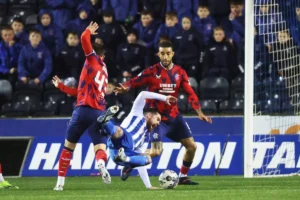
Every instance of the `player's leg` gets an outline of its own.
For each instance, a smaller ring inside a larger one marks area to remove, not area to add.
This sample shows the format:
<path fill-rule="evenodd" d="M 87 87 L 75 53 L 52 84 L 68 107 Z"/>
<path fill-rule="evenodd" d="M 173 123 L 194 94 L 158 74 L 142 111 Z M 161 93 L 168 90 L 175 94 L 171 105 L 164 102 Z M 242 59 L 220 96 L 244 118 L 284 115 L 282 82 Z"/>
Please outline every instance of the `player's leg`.
<path fill-rule="evenodd" d="M 63 190 L 63 189 L 65 182 L 65 178 L 72 158 L 73 152 L 76 146 L 76 144 L 79 140 L 81 136 L 87 128 L 87 126 L 84 120 L 83 112 L 84 112 L 82 107 L 76 107 L 73 112 L 72 115 L 71 119 L 67 127 L 67 134 L 63 149 L 62 150 L 60 154 L 58 172 L 58 176 L 56 185 L 54 189 L 54 190 L 59 191 Z"/>
<path fill-rule="evenodd" d="M 179 180 L 179 184 L 186 185 L 197 185 L 198 183 L 191 181 L 187 176 L 189 170 L 191 166 L 197 149 L 197 145 L 195 143 L 191 133 L 190 129 L 185 121 L 181 115 L 179 115 L 170 125 L 170 131 L 167 135 L 167 138 L 168 137 L 174 141 L 179 142 L 186 148 L 186 151 L 183 158 L 183 162 L 181 168 L 180 167 Z"/>
<path fill-rule="evenodd" d="M 7 181 L 4 180 L 4 178 L 2 174 L 2 166 L 0 162 L 0 189 L 8 189 L 13 188 L 18 189 L 18 187 L 16 186 L 14 186 Z"/>
<path fill-rule="evenodd" d="M 110 153 L 112 156 L 115 163 L 119 165 L 126 166 L 131 166 L 132 168 L 136 167 L 145 166 L 153 162 L 150 156 L 146 155 L 141 155 L 138 153 L 128 149 L 126 150 L 125 151 L 123 147 L 118 150 L 114 149 L 110 149 Z"/>

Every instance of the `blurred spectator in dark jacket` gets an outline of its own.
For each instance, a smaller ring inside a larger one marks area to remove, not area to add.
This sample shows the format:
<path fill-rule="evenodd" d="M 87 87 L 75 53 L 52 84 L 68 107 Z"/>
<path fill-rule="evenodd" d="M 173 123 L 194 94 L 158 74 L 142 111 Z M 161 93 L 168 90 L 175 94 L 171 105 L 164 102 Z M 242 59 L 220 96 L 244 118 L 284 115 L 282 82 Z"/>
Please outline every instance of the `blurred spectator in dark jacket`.
<path fill-rule="evenodd" d="M 198 0 L 167 0 L 167 11 L 176 11 L 180 20 L 184 17 L 188 17 L 191 19 L 197 15 L 197 11 L 199 3 Z"/>
<path fill-rule="evenodd" d="M 91 20 L 98 23 L 99 25 L 101 22 L 102 6 L 102 1 L 100 0 L 85 0 L 84 3 L 85 4 L 88 6 L 92 7 L 94 11 L 93 13 L 93 17 L 92 15 Z"/>
<path fill-rule="evenodd" d="M 85 4 L 80 4 L 77 9 L 77 14 L 78 12 L 77 18 L 71 21 L 66 25 L 65 29 L 65 33 L 76 31 L 78 35 L 81 35 L 83 31 L 84 31 L 91 21 L 93 14 L 94 11 L 93 8 Z"/>
<path fill-rule="evenodd" d="M 198 16 L 195 17 L 193 22 L 195 27 L 198 32 L 202 34 L 204 43 L 206 45 L 208 44 L 212 37 L 212 33 L 214 28 L 216 27 L 216 23 L 215 21 L 210 14 L 210 12 L 208 6 L 204 5 L 199 5 L 197 13 Z"/>
<path fill-rule="evenodd" d="M 299 3 L 296 7 L 295 12 L 296 14 L 294 18 L 291 23 L 292 24 L 291 27 L 291 34 L 296 44 L 296 45 L 300 46 L 300 1 Z"/>
<path fill-rule="evenodd" d="M 37 29 L 41 32 L 42 35 L 42 39 L 44 43 L 48 48 L 48 49 L 52 55 L 57 55 L 60 51 L 64 42 L 64 39 L 62 31 L 53 21 L 53 18 L 51 10 L 41 9 L 38 15 L 38 24 L 34 27 Z"/>
<path fill-rule="evenodd" d="M 22 45 L 19 44 L 14 41 L 14 33 L 13 29 L 9 26 L 5 27 L 1 30 L 1 36 L 2 40 L 0 43 L 0 79 L 4 79 L 8 80 L 12 83 L 16 81 L 17 77 L 18 58 L 22 48 Z"/>
<path fill-rule="evenodd" d="M 22 45 L 24 45 L 29 43 L 29 36 L 25 29 L 24 28 L 24 23 L 21 18 L 17 17 L 15 18 L 14 18 L 12 23 L 11 26 L 14 32 L 14 41 Z"/>
<path fill-rule="evenodd" d="M 137 0 L 103 0 L 102 3 L 102 10 L 106 10 L 111 9 L 114 11 L 116 21 L 121 22 L 132 23 L 137 13 Z"/>
<path fill-rule="evenodd" d="M 178 20 L 177 13 L 172 11 L 170 11 L 166 13 L 165 20 L 165 24 L 160 25 L 159 29 L 157 31 L 155 39 L 155 49 L 159 48 L 158 47 L 160 37 L 165 36 L 170 37 L 168 38 L 173 38 L 178 29 L 179 29 L 180 25 L 178 25 Z"/>
<path fill-rule="evenodd" d="M 176 33 L 173 39 L 175 56 L 174 57 L 174 62 L 179 65 L 181 65 L 186 71 L 189 77 L 190 76 L 194 76 L 197 74 L 199 66 L 200 55 L 202 50 L 203 50 L 203 40 L 201 34 L 196 31 L 192 26 L 191 19 L 187 17 L 183 17 L 182 20 L 182 26 Z"/>
<path fill-rule="evenodd" d="M 127 42 L 119 46 L 118 51 L 117 57 L 118 67 L 119 68 L 121 72 L 123 77 L 130 77 L 135 76 L 141 72 L 145 67 L 146 66 L 145 59 L 145 58 L 147 54 L 147 49 L 143 46 L 137 43 L 138 34 L 137 33 L 135 29 L 128 31 L 127 38 Z"/>
<path fill-rule="evenodd" d="M 213 18 L 216 20 L 218 26 L 221 22 L 224 18 L 227 18 L 230 12 L 230 1 L 228 0 L 198 0 L 200 5 L 208 5 L 208 7 Z"/>
<path fill-rule="evenodd" d="M 159 20 L 159 21 L 163 19 L 165 15 L 166 9 L 166 1 L 164 0 L 142 0 L 142 5 L 144 10 L 152 11 L 153 17 L 155 20 Z"/>
<path fill-rule="evenodd" d="M 64 45 L 56 59 L 56 68 L 55 70 L 56 74 L 63 78 L 69 77 L 73 77 L 77 80 L 79 80 L 79 76 L 83 65 L 84 63 L 85 56 L 82 50 L 78 34 L 75 32 L 69 32 L 67 36 L 65 45 Z"/>
<path fill-rule="evenodd" d="M 54 23 L 58 25 L 61 29 L 64 29 L 67 24 L 73 17 L 73 11 L 78 5 L 79 0 L 46 0 L 46 2 L 47 6 L 51 8 L 53 12 Z"/>
<path fill-rule="evenodd" d="M 209 44 L 205 53 L 204 60 L 204 69 L 202 75 L 205 77 L 210 76 L 214 76 L 218 77 L 219 76 L 224 77 L 228 79 L 232 79 L 232 72 L 235 68 L 236 55 L 232 46 L 226 39 L 224 29 L 220 27 L 216 27 L 214 30 L 213 35 L 213 41 Z"/>
<path fill-rule="evenodd" d="M 34 83 L 38 85 L 43 83 L 50 77 L 52 70 L 52 57 L 47 47 L 42 42 L 42 38 L 41 33 L 37 30 L 31 30 L 29 34 L 29 38 L 30 44 L 24 46 L 21 51 L 19 58 L 18 65 L 18 73 L 19 78 L 23 83 L 27 83 L 31 79 L 33 79 Z"/>

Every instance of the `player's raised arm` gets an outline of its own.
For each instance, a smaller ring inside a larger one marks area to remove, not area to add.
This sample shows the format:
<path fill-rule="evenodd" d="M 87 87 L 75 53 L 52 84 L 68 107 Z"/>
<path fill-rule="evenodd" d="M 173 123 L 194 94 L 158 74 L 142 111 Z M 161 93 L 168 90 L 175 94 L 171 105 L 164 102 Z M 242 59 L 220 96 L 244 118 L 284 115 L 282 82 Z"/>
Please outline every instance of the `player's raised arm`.
<path fill-rule="evenodd" d="M 52 79 L 52 82 L 56 88 L 58 88 L 63 92 L 66 94 L 71 95 L 69 96 L 77 97 L 78 90 L 76 89 L 78 88 L 72 88 L 65 85 L 64 85 L 58 76 L 54 76 Z"/>
<path fill-rule="evenodd" d="M 93 52 L 93 48 L 91 42 L 91 35 L 95 35 L 99 33 L 96 32 L 99 27 L 97 23 L 95 22 L 91 22 L 84 32 L 82 33 L 81 38 L 82 47 L 86 57 L 92 54 Z"/>
<path fill-rule="evenodd" d="M 143 115 L 143 109 L 146 103 L 146 99 L 154 99 L 162 101 L 165 101 L 169 106 L 171 102 L 172 103 L 176 103 L 178 99 L 172 96 L 167 96 L 152 92 L 145 91 L 141 91 L 138 96 L 134 102 L 133 106 L 131 110 L 131 114 L 132 113 L 136 115 Z"/>
<path fill-rule="evenodd" d="M 194 91 L 190 85 L 187 74 L 186 73 L 183 69 L 182 72 L 182 74 L 183 78 L 181 84 L 184 90 L 188 97 L 188 101 L 196 112 L 197 112 L 198 116 L 200 119 L 205 121 L 209 123 L 212 123 L 212 119 L 204 115 L 201 109 L 201 106 L 198 98 Z"/>
<path fill-rule="evenodd" d="M 151 79 L 153 75 L 152 67 L 149 67 L 144 70 L 137 76 L 124 83 L 123 85 L 119 85 L 122 87 L 116 87 L 114 91 L 117 93 L 123 93 L 127 92 L 132 88 L 140 87 L 142 86 L 146 86 L 150 84 L 151 83 Z"/>

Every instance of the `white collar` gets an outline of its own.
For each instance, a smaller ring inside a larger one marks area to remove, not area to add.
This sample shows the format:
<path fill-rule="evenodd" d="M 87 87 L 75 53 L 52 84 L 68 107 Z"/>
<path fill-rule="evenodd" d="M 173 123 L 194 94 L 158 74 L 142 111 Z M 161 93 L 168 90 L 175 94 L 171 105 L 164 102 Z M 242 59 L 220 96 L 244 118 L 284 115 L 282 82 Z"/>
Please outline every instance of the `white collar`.
<path fill-rule="evenodd" d="M 174 63 L 172 63 L 172 65 L 170 69 L 165 68 L 161 62 L 160 61 L 160 66 L 166 70 L 170 70 L 174 67 Z"/>

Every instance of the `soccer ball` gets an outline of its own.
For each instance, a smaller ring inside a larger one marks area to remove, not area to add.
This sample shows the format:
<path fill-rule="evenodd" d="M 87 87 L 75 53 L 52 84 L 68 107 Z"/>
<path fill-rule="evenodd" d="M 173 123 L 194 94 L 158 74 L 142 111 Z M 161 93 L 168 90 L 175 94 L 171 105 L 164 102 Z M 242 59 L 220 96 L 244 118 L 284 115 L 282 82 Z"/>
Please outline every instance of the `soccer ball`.
<path fill-rule="evenodd" d="M 165 170 L 160 174 L 159 178 L 159 182 L 161 187 L 167 189 L 171 189 L 176 187 L 178 183 L 179 179 L 178 175 L 174 171 L 170 170 Z"/>

